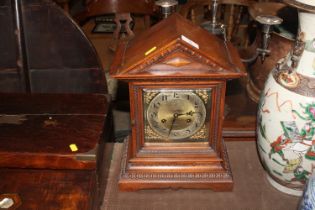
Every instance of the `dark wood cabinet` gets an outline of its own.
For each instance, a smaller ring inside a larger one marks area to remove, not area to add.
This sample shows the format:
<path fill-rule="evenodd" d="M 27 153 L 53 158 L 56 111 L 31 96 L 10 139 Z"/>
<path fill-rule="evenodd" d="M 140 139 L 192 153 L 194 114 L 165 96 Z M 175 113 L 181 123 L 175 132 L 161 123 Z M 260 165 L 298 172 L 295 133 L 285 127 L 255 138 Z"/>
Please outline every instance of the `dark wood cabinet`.
<path fill-rule="evenodd" d="M 105 141 L 110 139 L 112 127 L 110 109 L 110 100 L 107 95 L 95 94 L 0 94 L 0 180 L 0 195 L 18 196 L 20 200 L 20 209 L 43 209 L 60 210 L 65 209 L 69 210 L 80 209 L 84 210 L 91 209 L 99 209 L 105 191 L 104 168 L 104 153 Z"/>

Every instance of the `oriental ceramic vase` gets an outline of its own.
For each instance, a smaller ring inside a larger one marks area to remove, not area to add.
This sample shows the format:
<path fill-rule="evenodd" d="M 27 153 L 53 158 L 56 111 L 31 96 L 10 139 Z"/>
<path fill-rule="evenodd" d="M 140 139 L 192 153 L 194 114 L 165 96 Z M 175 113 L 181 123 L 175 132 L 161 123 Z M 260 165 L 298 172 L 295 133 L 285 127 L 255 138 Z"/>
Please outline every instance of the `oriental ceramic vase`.
<path fill-rule="evenodd" d="M 315 29 L 314 25 L 315 21 L 315 1 L 305 0 L 284 0 L 289 4 L 299 8 L 299 15 L 300 31 L 298 39 L 292 52 L 287 56 L 279 61 L 274 69 L 270 73 L 261 96 L 258 108 L 257 123 L 257 146 L 261 161 L 267 172 L 270 183 L 279 190 L 294 195 L 302 195 L 303 188 L 309 177 L 315 169 Z"/>
<path fill-rule="evenodd" d="M 313 173 L 310 177 L 306 186 L 301 200 L 300 203 L 298 210 L 314 210 L 315 208 L 315 174 Z"/>

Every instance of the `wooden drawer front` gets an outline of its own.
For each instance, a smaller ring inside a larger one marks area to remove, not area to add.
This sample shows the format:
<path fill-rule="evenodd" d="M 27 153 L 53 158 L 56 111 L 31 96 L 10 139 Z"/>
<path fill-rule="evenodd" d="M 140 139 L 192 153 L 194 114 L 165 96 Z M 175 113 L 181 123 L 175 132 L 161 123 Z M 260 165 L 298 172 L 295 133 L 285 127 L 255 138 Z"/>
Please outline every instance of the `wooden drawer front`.
<path fill-rule="evenodd" d="M 88 210 L 96 208 L 98 206 L 97 197 L 96 176 L 94 171 L 63 170 L 36 170 L 4 169 L 0 169 L 0 193 L 3 194 L 16 194 L 20 197 L 21 203 L 20 207 L 17 209 L 34 210 Z"/>

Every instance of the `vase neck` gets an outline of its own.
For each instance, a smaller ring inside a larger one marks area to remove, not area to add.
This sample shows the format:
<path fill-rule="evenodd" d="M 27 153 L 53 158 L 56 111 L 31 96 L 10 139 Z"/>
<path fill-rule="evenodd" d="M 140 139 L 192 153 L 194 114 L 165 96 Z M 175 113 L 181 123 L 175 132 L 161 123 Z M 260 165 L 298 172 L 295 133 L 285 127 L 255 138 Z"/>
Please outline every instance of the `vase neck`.
<path fill-rule="evenodd" d="M 314 28 L 315 20 L 315 14 L 312 13 L 302 12 L 300 10 L 299 15 L 300 31 L 304 33 L 304 40 L 313 40 L 315 37 L 315 26 Z"/>
<path fill-rule="evenodd" d="M 299 59 L 299 63 L 296 69 L 296 71 L 302 75 L 309 77 L 315 78 L 315 29 L 314 25 L 315 21 L 315 14 L 312 13 L 302 12 L 300 10 L 299 15 L 300 31 L 303 32 L 303 38 L 302 38 L 305 43 L 303 51 L 300 58 Z"/>

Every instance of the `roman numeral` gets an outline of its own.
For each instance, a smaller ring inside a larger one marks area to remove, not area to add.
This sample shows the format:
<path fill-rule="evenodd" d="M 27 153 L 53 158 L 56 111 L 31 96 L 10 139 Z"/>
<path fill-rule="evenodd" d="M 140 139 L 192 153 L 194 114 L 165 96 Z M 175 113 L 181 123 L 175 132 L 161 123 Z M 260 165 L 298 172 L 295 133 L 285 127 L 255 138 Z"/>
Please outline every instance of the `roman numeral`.
<path fill-rule="evenodd" d="M 155 108 L 159 108 L 160 104 L 161 106 L 160 102 L 156 102 L 158 103 L 154 103 L 153 106 Z"/>
<path fill-rule="evenodd" d="M 156 112 L 152 112 L 150 115 L 151 118 L 156 118 L 157 117 L 157 113 Z"/>

